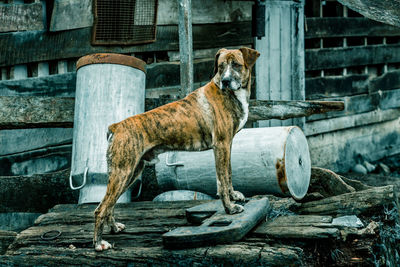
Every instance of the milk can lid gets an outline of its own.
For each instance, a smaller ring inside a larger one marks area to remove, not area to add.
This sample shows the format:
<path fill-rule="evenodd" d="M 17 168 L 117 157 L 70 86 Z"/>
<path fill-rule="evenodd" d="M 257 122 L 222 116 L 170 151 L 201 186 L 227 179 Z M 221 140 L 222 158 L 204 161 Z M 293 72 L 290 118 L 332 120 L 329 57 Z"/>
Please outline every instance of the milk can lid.
<path fill-rule="evenodd" d="M 94 64 L 106 64 L 104 63 L 112 64 L 116 64 L 128 66 L 138 69 L 146 73 L 146 63 L 143 61 L 137 58 L 130 56 L 120 54 L 108 53 L 97 53 L 81 57 L 77 62 L 76 68 L 77 70 L 82 67 L 87 65 Z"/>

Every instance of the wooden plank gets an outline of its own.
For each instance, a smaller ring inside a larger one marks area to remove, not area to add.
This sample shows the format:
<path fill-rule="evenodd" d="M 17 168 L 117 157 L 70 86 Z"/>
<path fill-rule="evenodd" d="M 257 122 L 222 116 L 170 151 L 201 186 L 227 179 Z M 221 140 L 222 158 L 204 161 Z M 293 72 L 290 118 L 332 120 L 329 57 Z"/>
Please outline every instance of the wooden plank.
<path fill-rule="evenodd" d="M 394 44 L 392 45 L 385 45 L 363 46 L 339 48 L 334 48 L 312 49 L 306 50 L 305 61 L 306 71 L 313 70 L 340 68 L 354 66 L 379 64 L 400 62 L 400 44 Z"/>
<path fill-rule="evenodd" d="M 256 77 L 256 99 L 261 100 L 304 100 L 304 26 L 303 21 L 304 1 L 295 2 L 291 1 L 271 1 L 266 7 L 265 15 L 266 35 L 267 36 L 255 41 L 255 47 L 261 54 L 255 67 Z M 277 121 L 275 120 L 258 122 L 258 126 L 272 126 L 291 125 L 296 124 L 300 126 L 304 124 L 304 119 L 299 119 L 293 120 L 291 119 L 286 121 Z"/>
<path fill-rule="evenodd" d="M 378 77 L 372 78 L 368 86 L 369 91 L 374 92 L 381 90 L 387 90 L 396 89 L 400 88 L 400 70 L 392 70 L 394 71 L 389 71 Z"/>
<path fill-rule="evenodd" d="M 400 27 L 400 3 L 395 0 L 382 0 L 378 1 L 370 0 L 337 0 L 342 4 L 348 7 L 348 8 L 352 9 L 368 18 L 388 24 Z"/>
<path fill-rule="evenodd" d="M 398 138 L 400 134 L 400 130 L 398 126 L 400 122 L 398 111 L 397 117 L 392 120 L 379 122 L 379 118 L 376 123 L 366 124 L 361 127 L 350 128 L 313 135 L 307 137 L 311 160 L 314 166 L 318 166 L 338 172 L 349 172 L 354 165 L 358 163 L 356 156 L 360 155 L 366 160 L 370 162 L 378 161 L 383 158 L 392 156 L 400 153 L 400 139 Z"/>
<path fill-rule="evenodd" d="M 251 11 L 253 3 L 244 1 L 233 1 L 228 3 L 224 0 L 215 0 L 211 1 L 192 1 L 193 19 L 193 23 L 196 24 L 222 23 L 244 21 L 251 21 L 252 17 L 252 11 Z M 158 6 L 157 25 L 169 25 L 178 24 L 178 8 L 177 1 L 163 0 L 159 0 Z"/>
<path fill-rule="evenodd" d="M 44 30 L 43 19 L 43 10 L 42 5 L 39 1 L 39 3 L 25 4 L 14 4 L 4 5 L 0 6 L 0 14 L 2 14 L 0 17 L 0 32 L 28 31 L 39 31 Z"/>
<path fill-rule="evenodd" d="M 193 47 L 192 24 L 192 4 L 191 0 L 178 0 L 178 20 L 179 40 L 180 62 L 180 81 L 181 87 L 179 95 L 182 98 L 189 94 L 189 93 L 193 91 Z"/>
<path fill-rule="evenodd" d="M 30 212 L 41 213 L 45 212 L 50 208 L 57 204 L 64 203 L 77 203 L 79 192 L 70 190 L 68 182 L 69 173 L 69 169 L 61 171 L 47 174 L 37 174 L 29 176 L 0 176 L 0 212 Z"/>
<path fill-rule="evenodd" d="M 8 97 L 0 96 L 0 106 L 4 107 L 0 111 L 0 129 L 24 128 L 60 127 L 69 128 L 73 126 L 74 98 L 25 97 Z M 10 120 L 12 121 L 10 126 Z"/>
<path fill-rule="evenodd" d="M 348 128 L 359 127 L 365 125 L 397 119 L 400 115 L 400 108 L 395 108 L 397 109 L 376 110 L 369 112 L 343 117 L 334 118 L 325 120 L 320 120 L 307 123 L 304 130 L 306 136 L 316 135 L 318 134 L 341 130 Z"/>
<path fill-rule="evenodd" d="M 49 30 L 54 32 L 55 31 L 69 30 L 73 29 L 89 27 L 93 25 L 92 0 L 55 0 L 52 14 L 51 19 Z"/>
<path fill-rule="evenodd" d="M 307 27 L 305 34 L 305 39 L 320 38 L 345 37 L 377 37 L 400 36 L 400 28 L 392 26 L 362 17 L 312 17 L 306 19 Z"/>
<path fill-rule="evenodd" d="M 335 77 L 329 76 L 325 77 L 307 78 L 306 77 L 305 84 L 306 99 L 309 100 L 320 99 L 326 97 L 333 97 L 348 96 L 360 94 L 367 93 L 369 92 L 368 88 L 370 85 L 370 78 L 368 74 L 358 74 L 352 75 Z"/>
<path fill-rule="evenodd" d="M 6 251 L 8 247 L 15 239 L 17 235 L 17 233 L 12 231 L 8 231 L 0 230 L 0 255 L 3 255 Z"/>
<path fill-rule="evenodd" d="M 157 29 L 157 41 L 153 43 L 133 46 L 91 46 L 90 42 L 91 32 L 91 28 L 85 28 L 67 31 L 55 32 L 45 32 L 41 31 L 33 32 L 25 32 L 14 34 L 4 34 L 0 35 L 0 67 L 13 65 L 30 62 L 43 61 L 68 58 L 80 57 L 92 53 L 108 52 L 117 53 L 130 53 L 160 51 L 176 51 L 179 49 L 178 32 L 178 25 L 158 26 Z M 199 25 L 193 25 L 193 48 L 195 49 L 250 44 L 254 41 L 251 35 L 251 22 L 235 22 L 230 23 Z"/>
<path fill-rule="evenodd" d="M 6 107 L 0 110 L 0 129 L 34 128 L 49 127 L 62 127 L 67 128 L 73 126 L 74 98 L 44 97 L 32 97 L 0 96 L 0 105 Z M 316 113 L 326 112 L 334 110 L 342 110 L 344 107 L 343 103 L 335 102 L 278 101 L 268 100 L 263 101 L 250 101 L 249 113 L 249 120 L 254 120 L 274 118 L 283 119 L 306 116 Z"/>

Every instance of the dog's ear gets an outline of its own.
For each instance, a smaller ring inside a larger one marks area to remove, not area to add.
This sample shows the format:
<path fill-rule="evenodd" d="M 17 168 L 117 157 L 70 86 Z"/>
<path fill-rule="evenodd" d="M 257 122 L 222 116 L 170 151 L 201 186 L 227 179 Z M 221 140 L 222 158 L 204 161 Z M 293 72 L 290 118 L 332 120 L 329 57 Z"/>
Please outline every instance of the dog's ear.
<path fill-rule="evenodd" d="M 250 70 L 254 65 L 257 59 L 260 55 L 260 53 L 256 50 L 250 48 L 244 47 L 243 47 L 239 49 L 242 53 L 245 64 Z"/>
<path fill-rule="evenodd" d="M 214 67 L 213 76 L 215 76 L 215 75 L 218 71 L 218 61 L 219 57 L 222 52 L 228 50 L 224 48 L 223 48 L 219 50 L 218 51 L 215 56 Z"/>

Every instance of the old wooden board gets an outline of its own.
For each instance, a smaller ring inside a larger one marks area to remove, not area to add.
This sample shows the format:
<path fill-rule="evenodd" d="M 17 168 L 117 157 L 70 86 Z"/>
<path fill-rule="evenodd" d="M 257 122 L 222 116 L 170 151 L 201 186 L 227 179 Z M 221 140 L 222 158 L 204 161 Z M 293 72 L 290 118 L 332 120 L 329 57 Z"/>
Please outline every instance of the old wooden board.
<path fill-rule="evenodd" d="M 92 5 L 92 0 L 55 0 L 54 3 L 53 10 L 51 18 L 50 27 L 49 26 L 50 31 L 56 31 L 69 30 L 87 27 L 92 26 L 93 22 Z"/>
<path fill-rule="evenodd" d="M 92 53 L 108 52 L 109 53 L 130 53 L 160 51 L 179 51 L 178 25 L 157 26 L 157 41 L 153 43 L 149 44 L 130 46 L 91 46 L 90 42 L 91 32 L 91 27 L 67 31 L 53 32 L 38 31 L 34 32 L 9 33 L 0 35 L 0 67 L 32 62 L 68 58 L 80 57 Z M 240 45 L 253 43 L 253 39 L 251 35 L 251 22 L 234 22 L 229 23 L 198 25 L 193 25 L 193 49 L 209 48 Z"/>
<path fill-rule="evenodd" d="M 72 127 L 74 116 L 74 98 L 48 97 L 11 97 L 0 96 L 0 106 L 5 107 L 0 110 L 0 129 L 32 128 L 45 127 Z M 266 100 L 262 101 L 250 101 L 250 109 L 249 120 L 269 119 L 272 118 L 283 119 L 306 116 L 316 113 L 320 113 L 337 110 L 343 110 L 345 105 L 341 102 L 332 102 L 324 101 L 320 102 L 312 101 L 278 101 Z"/>
<path fill-rule="evenodd" d="M 42 5 L 39 1 L 39 3 L 25 4 L 14 4 L 4 5 L 0 6 L 0 32 L 26 31 L 37 31 L 44 30 L 43 19 L 43 10 Z"/>
<path fill-rule="evenodd" d="M 278 245 L 271 246 L 264 242 L 243 240 L 229 245 L 208 246 L 200 248 L 177 250 L 169 250 L 162 247 L 162 234 L 179 226 L 187 226 L 188 224 L 185 218 L 185 209 L 206 202 L 196 201 L 183 201 L 179 202 L 142 202 L 122 204 L 117 204 L 115 214 L 118 220 L 126 224 L 127 228 L 125 232 L 118 235 L 104 234 L 105 238 L 115 244 L 113 249 L 97 254 L 92 247 L 93 223 L 93 212 L 96 205 L 59 205 L 49 213 L 37 218 L 36 225 L 20 233 L 17 239 L 4 256 L 0 256 L 0 265 L 12 263 L 19 266 L 46 265 L 72 266 L 79 265 L 101 265 L 124 266 L 128 264 L 141 265 L 151 264 L 156 265 L 191 265 L 196 264 L 200 266 L 219 265 L 229 262 L 234 265 L 293 266 L 300 266 L 301 250 L 295 247 Z M 52 241 L 45 241 L 41 239 L 42 234 L 54 230 L 61 231 L 61 235 Z"/>
<path fill-rule="evenodd" d="M 232 215 L 226 214 L 221 201 L 218 200 L 195 207 L 187 210 L 188 221 L 193 221 L 193 219 L 189 219 L 194 213 L 216 213 L 204 220 L 200 226 L 192 226 L 180 227 L 162 235 L 164 246 L 168 248 L 182 248 L 206 246 L 211 244 L 230 243 L 241 239 L 262 220 L 265 218 L 270 208 L 268 199 L 266 198 L 255 200 L 251 200 L 244 204 L 244 211 L 241 213 Z"/>

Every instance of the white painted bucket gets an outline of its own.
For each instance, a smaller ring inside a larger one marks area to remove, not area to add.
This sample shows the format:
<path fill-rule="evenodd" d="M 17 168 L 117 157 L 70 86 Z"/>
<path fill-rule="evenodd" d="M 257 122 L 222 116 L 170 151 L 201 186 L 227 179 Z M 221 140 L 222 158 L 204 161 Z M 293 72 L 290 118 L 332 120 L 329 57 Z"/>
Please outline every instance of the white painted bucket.
<path fill-rule="evenodd" d="M 240 191 L 247 197 L 262 194 L 273 194 L 281 196 L 291 196 L 298 200 L 303 198 L 307 192 L 309 186 L 311 171 L 311 164 L 307 140 L 301 129 L 295 126 L 279 127 L 243 129 L 234 137 L 232 148 L 231 162 L 232 168 L 232 180 L 234 189 Z M 156 172 L 159 185 L 163 191 L 174 190 L 189 190 L 201 192 L 212 196 L 216 194 L 217 187 L 214 155 L 212 150 L 198 152 L 169 152 L 159 155 L 160 161 L 156 166 Z"/>
<path fill-rule="evenodd" d="M 105 194 L 108 180 L 106 154 L 108 144 L 107 139 L 108 126 L 130 116 L 144 112 L 145 88 L 145 63 L 137 58 L 116 54 L 94 54 L 79 58 L 77 65 L 77 84 L 76 88 L 72 160 L 70 184 L 72 189 L 80 189 L 79 203 L 97 203 L 101 201 Z M 130 191 L 126 191 L 117 202 L 131 202 Z"/>

